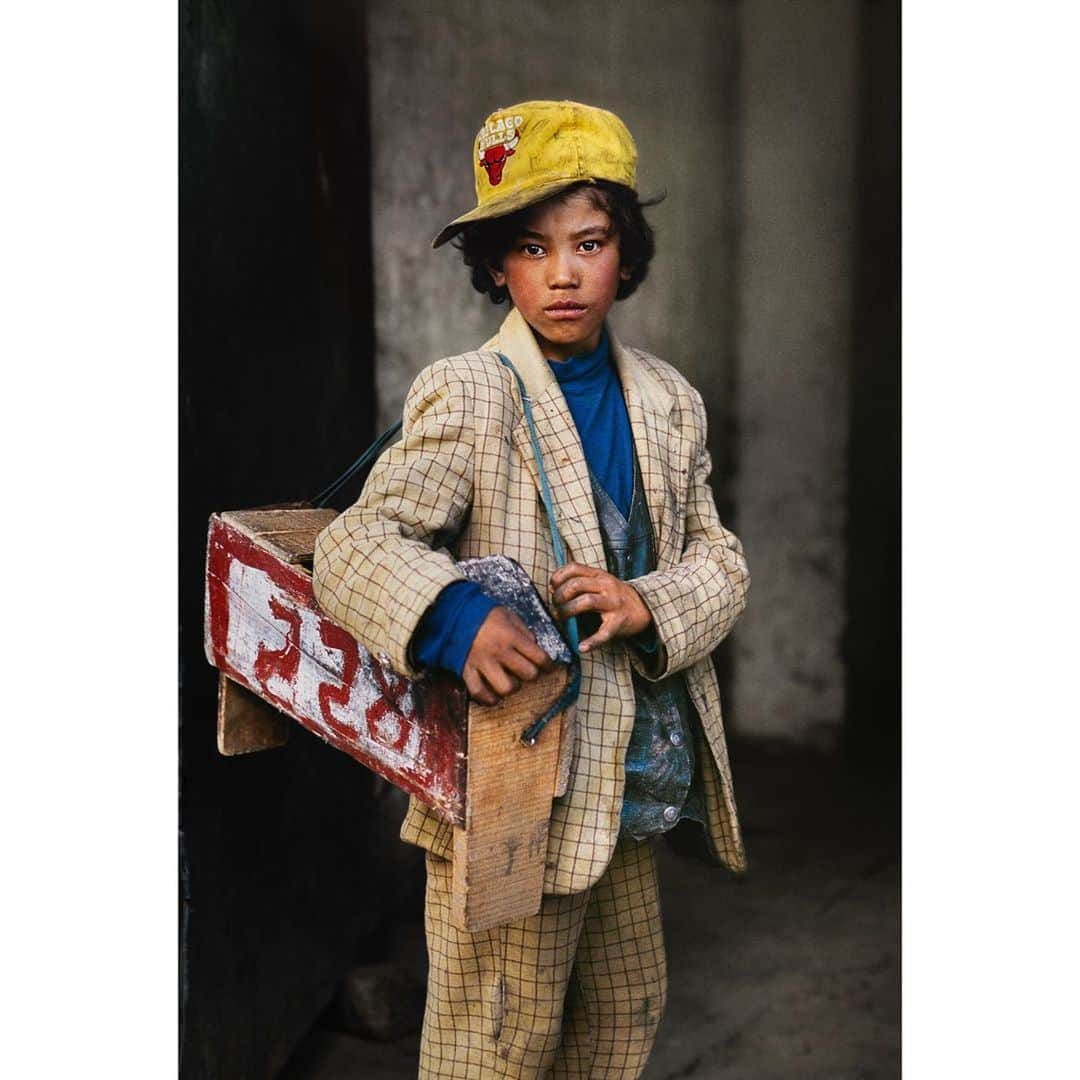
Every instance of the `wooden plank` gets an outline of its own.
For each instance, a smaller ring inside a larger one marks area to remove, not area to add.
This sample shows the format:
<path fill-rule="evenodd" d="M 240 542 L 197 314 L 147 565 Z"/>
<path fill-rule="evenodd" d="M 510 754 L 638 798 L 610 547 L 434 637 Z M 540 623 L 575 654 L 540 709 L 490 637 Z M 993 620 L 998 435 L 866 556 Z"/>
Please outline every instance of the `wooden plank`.
<path fill-rule="evenodd" d="M 558 767 L 553 795 L 557 798 L 564 796 L 568 788 L 576 735 L 576 701 L 562 713 L 559 725 L 560 742 Z"/>
<path fill-rule="evenodd" d="M 231 511 L 221 514 L 221 519 L 289 563 L 301 563 L 309 559 L 314 550 L 316 535 L 339 515 L 333 508 L 286 508 L 276 507 L 241 511 Z"/>
<path fill-rule="evenodd" d="M 290 719 L 244 687 L 230 679 L 223 673 L 219 673 L 217 741 L 218 749 L 222 755 L 232 756 L 283 746 L 288 740 L 291 723 Z"/>
<path fill-rule="evenodd" d="M 562 725 L 560 716 L 550 721 L 532 747 L 521 743 L 521 735 L 530 718 L 542 715 L 562 694 L 568 678 L 567 668 L 561 667 L 525 685 L 515 694 L 492 707 L 470 702 L 468 725 L 468 776 L 464 827 L 454 829 L 452 916 L 456 925 L 469 932 L 476 932 L 536 914 L 541 902 L 551 804 L 557 776 Z"/>

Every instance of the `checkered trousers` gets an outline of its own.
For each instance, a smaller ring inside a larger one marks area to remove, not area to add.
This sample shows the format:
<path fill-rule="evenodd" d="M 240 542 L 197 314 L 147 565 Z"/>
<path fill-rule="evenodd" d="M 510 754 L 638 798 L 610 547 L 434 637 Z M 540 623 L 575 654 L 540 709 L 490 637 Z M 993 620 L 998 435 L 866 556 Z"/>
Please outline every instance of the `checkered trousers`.
<path fill-rule="evenodd" d="M 545 895 L 539 914 L 512 924 L 472 935 L 453 926 L 450 920 L 452 863 L 429 853 L 425 923 L 430 964 L 419 1073 L 421 1080 L 483 1080 L 487 1078 L 629 1080 L 642 1074 L 666 1001 L 666 969 L 653 841 L 619 840 L 607 870 L 589 891 L 567 895 Z"/>

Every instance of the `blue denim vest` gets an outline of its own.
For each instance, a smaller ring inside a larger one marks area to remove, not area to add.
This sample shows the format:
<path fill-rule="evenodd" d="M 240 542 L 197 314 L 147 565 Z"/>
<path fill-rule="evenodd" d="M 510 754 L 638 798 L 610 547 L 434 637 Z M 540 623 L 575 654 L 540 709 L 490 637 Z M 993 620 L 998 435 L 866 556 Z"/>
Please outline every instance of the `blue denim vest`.
<path fill-rule="evenodd" d="M 626 782 L 621 819 L 621 834 L 637 840 L 670 830 L 683 817 L 704 821 L 700 779 L 695 767 L 693 726 L 700 723 L 680 672 L 653 683 L 632 670 L 635 699 L 635 719 L 625 763 Z M 609 572 L 623 580 L 632 580 L 656 569 L 655 542 L 635 453 L 633 491 L 629 519 L 625 518 L 590 468 L 589 472 Z M 581 637 L 586 637 L 587 621 L 582 616 Z"/>

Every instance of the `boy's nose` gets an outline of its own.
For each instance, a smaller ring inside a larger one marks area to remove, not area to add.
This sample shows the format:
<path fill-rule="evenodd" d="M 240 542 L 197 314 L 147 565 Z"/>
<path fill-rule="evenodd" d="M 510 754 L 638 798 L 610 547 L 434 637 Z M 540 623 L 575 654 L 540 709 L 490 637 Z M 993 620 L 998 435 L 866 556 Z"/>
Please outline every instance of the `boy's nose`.
<path fill-rule="evenodd" d="M 565 255 L 557 255 L 549 261 L 550 272 L 549 277 L 549 285 L 554 288 L 560 288 L 571 287 L 578 284 L 576 270 L 572 257 Z"/>

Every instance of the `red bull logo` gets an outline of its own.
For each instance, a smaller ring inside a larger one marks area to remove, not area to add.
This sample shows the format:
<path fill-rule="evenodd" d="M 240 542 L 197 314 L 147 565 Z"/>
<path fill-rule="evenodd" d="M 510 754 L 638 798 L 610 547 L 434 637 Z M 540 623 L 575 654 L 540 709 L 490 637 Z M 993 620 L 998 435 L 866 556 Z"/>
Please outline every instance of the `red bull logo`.
<path fill-rule="evenodd" d="M 496 143 L 485 148 L 478 148 L 478 157 L 480 166 L 484 168 L 487 174 L 489 182 L 492 186 L 498 185 L 502 179 L 505 166 L 508 160 L 515 152 L 516 147 L 520 139 L 520 132 L 514 128 L 512 135 L 504 141 Z"/>
<path fill-rule="evenodd" d="M 490 184 L 495 187 L 502 181 L 504 169 L 509 158 L 513 156 L 521 136 L 521 128 L 525 120 L 524 115 L 507 115 L 488 120 L 478 133 L 476 143 L 479 166 L 485 170 Z"/>

